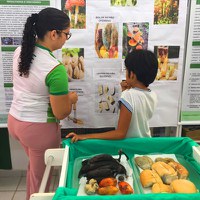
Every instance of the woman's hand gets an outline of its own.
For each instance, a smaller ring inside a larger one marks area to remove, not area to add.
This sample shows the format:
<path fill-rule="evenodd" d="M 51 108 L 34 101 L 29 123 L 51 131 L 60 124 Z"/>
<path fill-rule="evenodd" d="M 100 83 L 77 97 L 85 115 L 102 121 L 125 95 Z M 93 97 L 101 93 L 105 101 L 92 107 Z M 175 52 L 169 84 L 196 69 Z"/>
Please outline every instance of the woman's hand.
<path fill-rule="evenodd" d="M 69 92 L 69 94 L 68 94 L 72 104 L 73 104 L 77 103 L 78 99 L 78 96 L 76 92 Z"/>
<path fill-rule="evenodd" d="M 73 132 L 72 132 L 70 133 L 64 137 L 67 138 L 71 138 L 71 142 L 74 143 L 78 141 L 79 140 L 83 140 L 87 138 L 85 138 L 81 135 L 79 135 Z"/>

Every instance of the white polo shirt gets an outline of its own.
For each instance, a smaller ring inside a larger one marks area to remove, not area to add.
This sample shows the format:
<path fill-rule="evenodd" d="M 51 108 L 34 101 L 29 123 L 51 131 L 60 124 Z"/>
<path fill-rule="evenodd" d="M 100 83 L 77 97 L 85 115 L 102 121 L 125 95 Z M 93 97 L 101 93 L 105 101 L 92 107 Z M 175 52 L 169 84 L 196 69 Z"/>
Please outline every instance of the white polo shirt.
<path fill-rule="evenodd" d="M 19 75 L 18 68 L 19 58 L 21 47 L 19 47 L 15 50 L 13 60 L 13 99 L 11 107 L 9 113 L 18 120 L 30 122 L 56 122 L 58 121 L 53 114 L 51 107 L 50 102 L 49 94 L 58 95 L 68 94 L 68 79 L 66 69 L 53 55 L 51 51 L 43 46 L 37 45 L 34 51 L 34 58 L 31 65 L 28 78 Z"/>
<path fill-rule="evenodd" d="M 155 93 L 149 90 L 144 90 L 137 88 L 132 88 L 126 90 L 122 92 L 119 102 L 121 102 L 132 114 L 130 125 L 126 136 L 127 138 L 134 137 L 151 137 L 151 135 L 149 125 L 149 120 L 152 116 L 154 112 L 157 102 L 157 97 Z"/>

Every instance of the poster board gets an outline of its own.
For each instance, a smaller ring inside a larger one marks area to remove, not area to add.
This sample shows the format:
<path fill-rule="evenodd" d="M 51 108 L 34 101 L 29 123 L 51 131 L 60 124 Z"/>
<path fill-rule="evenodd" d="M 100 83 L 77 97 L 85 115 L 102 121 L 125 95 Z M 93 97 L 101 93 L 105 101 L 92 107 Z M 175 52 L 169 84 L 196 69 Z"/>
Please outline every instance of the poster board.
<path fill-rule="evenodd" d="M 4 20 L 0 29 L 1 44 L 0 59 L 0 101 L 0 123 L 2 126 L 6 125 L 7 117 L 12 98 L 12 57 L 14 49 L 19 44 L 24 22 L 28 15 L 50 5 L 60 9 L 67 13 L 71 19 L 71 27 L 72 37 L 66 43 L 61 50 L 54 52 L 55 56 L 62 60 L 66 67 L 69 73 L 69 87 L 70 91 L 76 91 L 79 96 L 76 113 L 72 112 L 70 116 L 61 122 L 63 128 L 92 128 L 115 127 L 118 116 L 118 101 L 121 92 L 119 83 L 125 78 L 124 59 L 128 52 L 133 48 L 141 48 L 148 49 L 156 53 L 159 63 L 159 71 L 155 82 L 149 87 L 158 94 L 158 105 L 155 113 L 150 122 L 150 126 L 154 127 L 173 126 L 177 126 L 178 120 L 178 107 L 182 81 L 185 34 L 187 7 L 187 0 L 142 0 L 132 1 L 128 0 L 124 1 L 114 0 L 84 0 L 84 6 L 66 5 L 70 2 L 65 0 L 38 1 L 38 6 L 32 1 L 22 1 L 25 3 L 16 3 L 21 1 L 11 1 L 5 0 L 0 3 L 1 19 L 3 14 Z M 11 25 L 7 28 L 7 13 L 14 12 L 14 8 L 21 17 L 17 22 L 16 17 L 9 20 Z M 73 120 L 75 114 L 80 123 L 74 123 Z M 77 65 L 72 69 L 72 58 Z M 13 41 L 6 43 L 6 39 Z M 112 45 L 109 40 L 112 36 Z M 73 70 L 79 66 L 79 70 Z M 136 33 L 139 33 L 136 38 Z"/>
<path fill-rule="evenodd" d="M 191 2 L 190 17 L 190 21 L 188 31 L 189 29 L 188 37 L 186 55 L 185 74 L 184 72 L 183 91 L 182 100 L 181 115 L 180 124 L 185 125 L 195 125 L 200 124 L 200 53 L 199 55 L 200 49 L 200 17 L 199 19 L 200 11 L 200 1 L 198 0 L 192 0 Z"/>

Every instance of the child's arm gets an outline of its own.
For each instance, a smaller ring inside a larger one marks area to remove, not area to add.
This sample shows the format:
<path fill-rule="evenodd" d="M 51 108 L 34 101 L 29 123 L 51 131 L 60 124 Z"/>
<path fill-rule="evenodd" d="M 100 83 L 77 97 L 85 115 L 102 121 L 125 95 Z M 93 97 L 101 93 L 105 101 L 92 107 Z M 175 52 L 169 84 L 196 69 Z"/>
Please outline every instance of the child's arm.
<path fill-rule="evenodd" d="M 117 140 L 125 138 L 128 130 L 129 128 L 130 123 L 132 114 L 123 104 L 121 104 L 120 109 L 120 114 L 118 122 L 118 125 L 116 130 L 109 131 L 101 133 L 84 134 L 78 135 L 77 134 L 73 132 L 68 134 L 66 137 L 67 138 L 72 138 L 71 141 L 72 142 L 77 142 L 78 140 L 93 139 L 98 139 L 113 140 Z"/>

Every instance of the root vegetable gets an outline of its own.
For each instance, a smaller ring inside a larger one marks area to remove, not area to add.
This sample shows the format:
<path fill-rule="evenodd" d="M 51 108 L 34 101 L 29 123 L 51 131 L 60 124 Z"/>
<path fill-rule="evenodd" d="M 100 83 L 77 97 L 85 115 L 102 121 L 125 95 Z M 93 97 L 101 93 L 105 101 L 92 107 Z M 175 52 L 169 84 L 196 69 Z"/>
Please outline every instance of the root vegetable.
<path fill-rule="evenodd" d="M 119 189 L 122 194 L 132 194 L 133 193 L 133 189 L 130 184 L 124 181 L 122 181 L 118 183 Z"/>
<path fill-rule="evenodd" d="M 95 194 L 97 190 L 99 187 L 97 181 L 94 179 L 90 179 L 89 183 L 85 185 L 85 190 L 86 194 L 91 195 L 91 194 Z"/>

